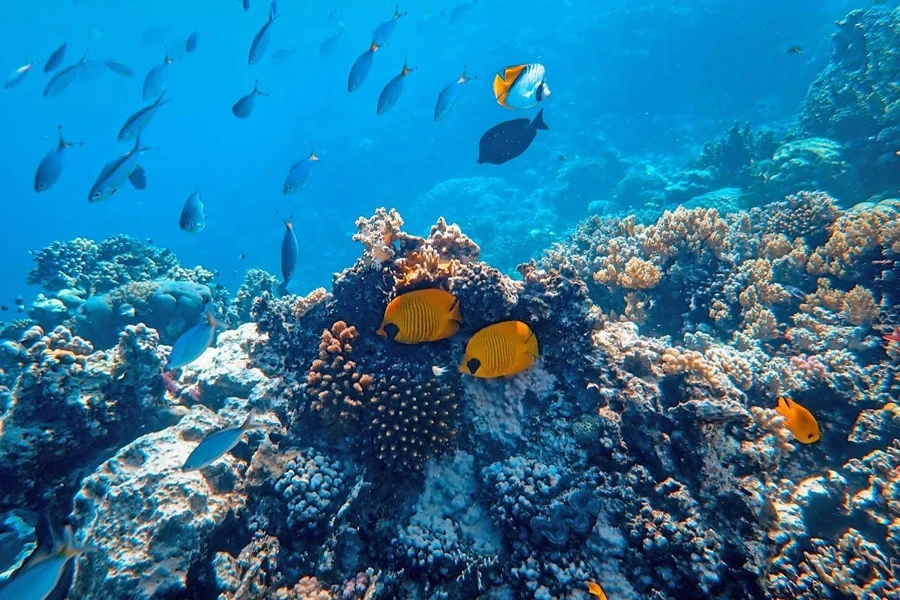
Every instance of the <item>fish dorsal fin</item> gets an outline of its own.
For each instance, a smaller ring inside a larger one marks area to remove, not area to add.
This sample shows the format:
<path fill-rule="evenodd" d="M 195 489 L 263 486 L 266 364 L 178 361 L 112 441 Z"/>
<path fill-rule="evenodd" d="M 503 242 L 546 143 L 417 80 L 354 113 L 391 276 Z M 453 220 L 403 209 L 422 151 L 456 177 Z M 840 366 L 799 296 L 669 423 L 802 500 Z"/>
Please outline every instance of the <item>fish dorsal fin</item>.
<path fill-rule="evenodd" d="M 516 65 L 518 66 L 505 67 L 503 77 L 509 87 L 513 85 L 518 77 L 527 70 L 527 65 Z"/>

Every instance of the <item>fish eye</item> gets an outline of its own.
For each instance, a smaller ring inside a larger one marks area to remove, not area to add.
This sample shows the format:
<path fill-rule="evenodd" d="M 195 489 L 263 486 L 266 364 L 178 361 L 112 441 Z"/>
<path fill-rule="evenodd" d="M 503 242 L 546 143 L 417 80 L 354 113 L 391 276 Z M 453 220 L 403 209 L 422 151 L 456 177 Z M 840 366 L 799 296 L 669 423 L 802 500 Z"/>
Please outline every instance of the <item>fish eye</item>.
<path fill-rule="evenodd" d="M 467 367 L 470 373 L 474 375 L 481 365 L 481 361 L 475 358 L 471 358 L 466 364 Z"/>
<path fill-rule="evenodd" d="M 394 340 L 399 333 L 399 327 L 395 324 L 391 323 L 384 326 L 384 330 L 386 334 L 389 339 Z"/>
<path fill-rule="evenodd" d="M 98 191 L 96 191 L 91 195 L 92 199 L 96 199 L 95 200 L 100 198 L 102 194 Z"/>
<path fill-rule="evenodd" d="M 808 439 L 810 439 L 814 438 L 814 434 L 811 433 L 807 435 Z"/>

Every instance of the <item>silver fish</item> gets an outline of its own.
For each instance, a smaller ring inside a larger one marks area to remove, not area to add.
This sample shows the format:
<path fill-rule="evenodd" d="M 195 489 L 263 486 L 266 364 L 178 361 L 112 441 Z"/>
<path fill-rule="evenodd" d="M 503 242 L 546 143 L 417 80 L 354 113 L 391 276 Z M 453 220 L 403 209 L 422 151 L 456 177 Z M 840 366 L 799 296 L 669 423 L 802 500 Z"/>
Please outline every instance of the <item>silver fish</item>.
<path fill-rule="evenodd" d="M 74 542 L 71 528 L 66 527 L 63 541 L 55 542 L 53 551 L 46 555 L 33 558 L 0 589 L 0 600 L 45 600 L 52 594 L 59 583 L 66 566 L 70 559 L 83 553 L 84 549 L 78 546 Z"/>
<path fill-rule="evenodd" d="M 36 65 L 33 61 L 23 65 L 12 72 L 7 79 L 4 86 L 7 90 L 19 85 L 24 78 Z"/>
<path fill-rule="evenodd" d="M 173 62 L 167 51 L 163 62 L 153 67 L 147 74 L 145 78 L 142 90 L 142 99 L 147 100 L 158 95 L 165 90 L 168 84 L 168 68 Z"/>
<path fill-rule="evenodd" d="M 235 103 L 232 108 L 232 113 L 238 118 L 245 119 L 249 117 L 255 106 L 256 96 L 269 96 L 269 94 L 263 92 L 258 89 L 258 81 L 256 81 L 252 92 L 244 96 Z"/>
<path fill-rule="evenodd" d="M 464 68 L 462 74 L 458 80 L 445 87 L 439 95 L 435 108 L 434 117 L 436 121 L 445 118 L 454 104 L 460 93 L 462 84 L 477 78 L 476 76 L 468 77 Z"/>
<path fill-rule="evenodd" d="M 88 64 L 86 53 L 78 62 L 63 69 L 55 73 L 47 83 L 43 92 L 43 97 L 55 97 L 61 94 L 69 85 L 76 80 Z"/>
<path fill-rule="evenodd" d="M 138 136 L 132 149 L 127 152 L 121 157 L 115 159 L 106 164 L 101 171 L 91 189 L 87 200 L 93 203 L 105 200 L 114 194 L 128 179 L 138 166 L 137 161 L 142 154 L 152 150 L 152 148 L 140 147 L 140 136 Z"/>
<path fill-rule="evenodd" d="M 128 66 L 113 60 L 107 60 L 103 62 L 107 68 L 117 74 L 128 77 L 133 77 L 135 74 L 134 70 L 129 67 Z"/>
<path fill-rule="evenodd" d="M 241 426 L 228 428 L 214 433 L 204 439 L 191 453 L 182 467 L 182 472 L 189 472 L 205 468 L 222 457 L 229 452 L 241 441 L 243 434 L 251 429 L 262 427 L 255 419 L 255 414 L 252 410 Z"/>
<path fill-rule="evenodd" d="M 76 143 L 66 141 L 63 136 L 62 131 L 62 127 L 58 125 L 58 142 L 57 147 L 52 150 L 44 157 L 39 165 L 35 174 L 34 186 L 35 192 L 42 192 L 47 190 L 55 184 L 59 178 L 63 169 L 65 151 L 74 145 L 82 145 L 80 142 Z"/>
<path fill-rule="evenodd" d="M 170 102 L 170 99 L 165 99 L 165 89 L 153 104 L 142 108 L 129 117 L 119 132 L 117 139 L 121 142 L 132 139 L 138 136 L 142 131 L 152 120 L 160 107 Z"/>
<path fill-rule="evenodd" d="M 45 73 L 49 73 L 59 67 L 64 59 L 67 48 L 67 42 L 62 42 L 64 43 L 55 50 L 54 50 L 46 62 L 43 69 Z"/>
<path fill-rule="evenodd" d="M 273 0 L 270 7 L 269 18 L 268 20 L 257 33 L 252 41 L 248 56 L 248 64 L 251 65 L 258 63 L 265 53 L 272 39 L 273 25 L 281 15 L 278 12 L 277 2 Z"/>

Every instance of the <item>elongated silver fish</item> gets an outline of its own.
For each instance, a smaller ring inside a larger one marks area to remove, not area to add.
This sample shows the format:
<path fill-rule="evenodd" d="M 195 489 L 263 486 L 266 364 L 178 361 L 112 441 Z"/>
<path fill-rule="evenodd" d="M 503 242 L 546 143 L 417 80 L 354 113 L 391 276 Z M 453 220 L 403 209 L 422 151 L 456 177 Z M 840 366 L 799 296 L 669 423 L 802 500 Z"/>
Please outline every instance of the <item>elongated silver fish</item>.
<path fill-rule="evenodd" d="M 59 67 L 64 59 L 67 48 L 67 42 L 63 42 L 61 46 L 54 50 L 46 62 L 43 69 L 45 73 L 49 73 Z"/>
<path fill-rule="evenodd" d="M 55 543 L 54 549 L 49 554 L 32 559 L 0 589 L 0 600 L 44 600 L 50 596 L 59 583 L 66 565 L 70 559 L 84 552 L 83 548 L 77 546 L 74 542 L 71 528 L 66 527 L 64 539 Z"/>
<path fill-rule="evenodd" d="M 111 161 L 105 165 L 98 176 L 89 193 L 88 200 L 93 203 L 105 200 L 114 194 L 129 178 L 137 167 L 140 155 L 153 149 L 140 146 L 140 135 L 137 136 L 134 147 L 122 156 Z"/>
<path fill-rule="evenodd" d="M 30 62 L 14 70 L 8 77 L 4 85 L 7 90 L 19 85 L 24 78 L 37 64 L 33 62 Z"/>
<path fill-rule="evenodd" d="M 283 276 L 283 280 L 280 286 L 280 290 L 282 294 L 288 294 L 288 286 L 296 270 L 297 265 L 299 261 L 299 246 L 297 238 L 293 228 L 292 218 L 284 221 L 286 229 L 283 238 L 281 248 L 281 267 Z"/>
<path fill-rule="evenodd" d="M 86 53 L 79 61 L 55 73 L 48 82 L 45 87 L 43 93 L 43 97 L 55 97 L 61 94 L 70 84 L 76 80 L 88 64 Z"/>
<path fill-rule="evenodd" d="M 170 102 L 170 99 L 165 99 L 165 89 L 153 104 L 142 108 L 129 117 L 121 128 L 117 138 L 119 142 L 135 139 L 152 120 L 160 107 Z"/>
<path fill-rule="evenodd" d="M 252 410 L 241 426 L 228 428 L 214 433 L 203 440 L 191 453 L 182 467 L 182 471 L 187 472 L 205 468 L 222 457 L 233 449 L 241 440 L 244 433 L 251 429 L 263 426 L 255 421 L 255 414 Z"/>
<path fill-rule="evenodd" d="M 278 12 L 277 2 L 273 0 L 270 6 L 269 19 L 257 33 L 252 41 L 248 56 L 248 64 L 253 65 L 259 62 L 264 55 L 273 37 L 273 25 L 281 16 Z"/>

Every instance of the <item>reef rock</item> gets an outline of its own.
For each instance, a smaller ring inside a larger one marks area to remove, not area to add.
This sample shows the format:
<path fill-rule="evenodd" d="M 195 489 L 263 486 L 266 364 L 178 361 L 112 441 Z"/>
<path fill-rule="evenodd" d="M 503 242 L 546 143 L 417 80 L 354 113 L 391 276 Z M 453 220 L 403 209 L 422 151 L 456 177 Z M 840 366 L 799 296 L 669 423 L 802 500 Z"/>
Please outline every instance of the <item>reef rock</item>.
<path fill-rule="evenodd" d="M 244 506 L 247 498 L 241 489 L 240 462 L 228 455 L 201 471 L 183 473 L 181 467 L 196 444 L 210 433 L 225 426 L 212 412 L 199 407 L 174 427 L 142 437 L 127 445 L 86 480 L 76 497 L 73 518 L 78 530 L 78 540 L 88 545 L 92 550 L 80 557 L 73 592 L 77 598 L 128 598 L 134 600 L 147 600 L 188 594 L 189 574 L 192 564 L 205 558 L 204 541 L 233 513 Z"/>

